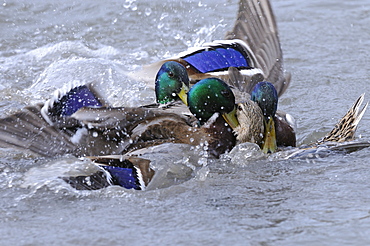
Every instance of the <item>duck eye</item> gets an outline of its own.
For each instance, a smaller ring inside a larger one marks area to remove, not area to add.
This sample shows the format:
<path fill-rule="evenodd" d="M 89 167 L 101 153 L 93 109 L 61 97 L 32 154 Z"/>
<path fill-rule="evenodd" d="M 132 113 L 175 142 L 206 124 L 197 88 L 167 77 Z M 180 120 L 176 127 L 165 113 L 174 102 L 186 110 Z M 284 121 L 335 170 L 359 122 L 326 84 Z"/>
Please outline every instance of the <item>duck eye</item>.
<path fill-rule="evenodd" d="M 174 78 L 174 73 L 170 71 L 169 73 L 168 71 L 168 76 L 172 78 L 173 76 Z"/>
<path fill-rule="evenodd" d="M 242 106 L 238 105 L 238 110 L 241 111 L 243 110 Z"/>
<path fill-rule="evenodd" d="M 231 96 L 231 94 L 229 90 L 222 90 L 221 93 L 223 96 L 227 97 L 227 98 Z"/>

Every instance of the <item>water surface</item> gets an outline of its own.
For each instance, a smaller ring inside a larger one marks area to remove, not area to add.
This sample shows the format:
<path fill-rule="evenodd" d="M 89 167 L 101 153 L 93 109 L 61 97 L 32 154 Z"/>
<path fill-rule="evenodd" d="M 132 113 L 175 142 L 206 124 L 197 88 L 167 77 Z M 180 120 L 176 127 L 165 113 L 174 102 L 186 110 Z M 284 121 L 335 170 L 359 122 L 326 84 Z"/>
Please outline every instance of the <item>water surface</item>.
<path fill-rule="evenodd" d="M 40 159 L 19 151 L 0 149 L 0 185 L 2 198 L 0 202 L 0 228 L 2 245 L 73 245 L 81 244 L 98 245 L 151 245 L 156 244 L 171 245 L 365 245 L 370 243 L 370 175 L 369 166 L 370 150 L 366 149 L 346 155 L 337 154 L 322 158 L 290 160 L 261 157 L 248 146 L 242 146 L 219 160 L 205 160 L 201 150 L 184 150 L 174 161 L 195 171 L 190 179 L 168 187 L 141 192 L 112 187 L 97 191 L 76 191 L 57 178 L 67 167 L 79 164 L 75 158 Z M 28 105 L 48 99 L 55 89 L 74 81 L 99 81 L 113 106 L 130 106 L 154 102 L 154 93 L 142 83 L 128 78 L 126 74 L 142 65 L 177 54 L 191 46 L 223 37 L 231 28 L 237 12 L 237 0 L 206 1 L 113 1 L 22 1 L 3 1 L 0 7 L 0 115 L 6 116 Z M 297 119 L 298 144 L 307 143 L 319 138 L 329 131 L 360 94 L 370 92 L 369 78 L 370 8 L 365 0 L 339 2 L 334 0 L 322 1 L 271 0 L 278 24 L 286 69 L 292 73 L 293 79 L 290 87 L 280 100 L 279 108 L 290 113 Z M 370 114 L 366 112 L 356 135 L 370 141 Z M 166 158 L 178 152 L 177 147 L 167 148 Z M 186 154 L 196 151 L 199 158 L 187 159 Z"/>

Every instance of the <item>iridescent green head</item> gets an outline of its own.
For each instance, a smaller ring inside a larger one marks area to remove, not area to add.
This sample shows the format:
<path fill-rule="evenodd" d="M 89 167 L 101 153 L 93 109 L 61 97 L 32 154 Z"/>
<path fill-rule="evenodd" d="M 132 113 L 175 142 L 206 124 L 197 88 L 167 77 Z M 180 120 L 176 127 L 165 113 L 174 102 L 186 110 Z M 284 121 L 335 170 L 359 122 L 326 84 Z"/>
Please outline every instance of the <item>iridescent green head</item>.
<path fill-rule="evenodd" d="M 155 87 L 156 99 L 158 103 L 164 104 L 178 99 L 179 97 L 186 105 L 187 101 L 186 94 L 188 90 L 189 86 L 189 78 L 185 67 L 179 63 L 174 61 L 170 61 L 163 64 L 157 74 L 155 83 Z"/>
<path fill-rule="evenodd" d="M 275 114 L 277 109 L 278 99 L 278 95 L 275 88 L 271 83 L 267 82 L 259 82 L 253 89 L 251 95 L 251 100 L 255 101 L 261 109 L 264 115 L 265 120 L 264 121 L 265 132 L 264 133 L 264 139 L 261 147 L 264 153 L 271 153 L 275 152 L 277 148 L 276 137 L 276 133 L 274 119 Z"/>
<path fill-rule="evenodd" d="M 278 101 L 278 95 L 274 85 L 268 82 L 258 82 L 260 83 L 256 84 L 252 91 L 251 96 L 251 100 L 256 102 L 262 110 L 263 113 L 266 119 L 275 115 L 277 109 Z"/>
<path fill-rule="evenodd" d="M 188 95 L 188 106 L 193 115 L 195 115 L 201 124 L 205 123 L 213 114 L 217 112 L 221 114 L 229 125 L 234 128 L 239 124 L 236 118 L 235 113 L 236 112 L 235 99 L 234 95 L 229 86 L 223 81 L 219 79 L 215 78 L 207 78 L 202 80 L 197 83 L 189 90 Z"/>

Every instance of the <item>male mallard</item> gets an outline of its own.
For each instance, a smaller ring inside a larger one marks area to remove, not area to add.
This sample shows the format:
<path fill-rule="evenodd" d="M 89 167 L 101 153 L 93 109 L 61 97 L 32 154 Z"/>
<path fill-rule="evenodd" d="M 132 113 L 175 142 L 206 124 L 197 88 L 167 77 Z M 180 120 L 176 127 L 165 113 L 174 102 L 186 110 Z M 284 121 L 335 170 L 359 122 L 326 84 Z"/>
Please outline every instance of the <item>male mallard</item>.
<path fill-rule="evenodd" d="M 250 93 L 255 84 L 265 80 L 271 82 L 275 87 L 279 96 L 283 94 L 290 82 L 290 75 L 284 76 L 282 55 L 275 18 L 268 0 L 252 0 L 250 1 L 240 1 L 237 19 L 232 31 L 226 34 L 226 40 L 220 40 L 210 43 L 206 43 L 201 47 L 194 47 L 172 58 L 160 61 L 144 67 L 141 71 L 133 73 L 132 76 L 136 79 L 140 78 L 146 81 L 151 85 L 153 80 L 163 63 L 170 61 L 178 62 L 186 68 L 191 84 L 208 77 L 216 77 L 221 79 L 243 92 Z"/>
<path fill-rule="evenodd" d="M 145 190 L 148 186 L 152 184 L 154 176 L 154 170 L 150 168 L 151 160 L 132 156 L 111 156 L 88 157 L 96 164 L 97 170 L 92 170 L 92 174 L 79 175 L 75 176 L 69 175 L 62 178 L 73 187 L 77 189 L 86 189 L 90 190 L 103 188 L 112 185 L 118 185 L 130 189 Z M 369 147 L 370 143 L 367 141 L 354 141 L 355 137 L 355 132 L 359 122 L 365 113 L 368 103 L 360 110 L 361 105 L 364 99 L 364 95 L 361 95 L 340 121 L 335 126 L 331 132 L 322 139 L 310 146 L 286 151 L 278 153 L 280 158 L 285 155 L 284 159 L 299 158 L 309 158 L 326 156 L 334 151 L 349 152 Z M 161 175 L 156 180 L 164 178 Z M 185 179 L 180 176 L 175 179 Z M 171 176 L 175 175 L 170 170 Z M 184 167 L 174 167 L 178 168 L 185 168 Z"/>
<path fill-rule="evenodd" d="M 257 103 L 263 112 L 264 118 L 264 127 L 265 125 L 263 152 L 268 153 L 275 152 L 277 146 L 289 146 L 296 147 L 296 140 L 294 127 L 292 126 L 293 122 L 289 119 L 287 119 L 288 115 L 282 112 L 277 113 L 278 97 L 277 92 L 272 84 L 268 82 L 259 82 L 252 91 L 251 96 L 251 100 Z"/>
<path fill-rule="evenodd" d="M 163 64 L 159 70 L 156 76 L 155 81 L 155 89 L 156 99 L 157 103 L 164 104 L 181 99 L 186 106 L 187 104 L 187 94 L 189 90 L 189 78 L 187 72 L 185 68 L 182 64 L 172 61 L 168 61 Z"/>
<path fill-rule="evenodd" d="M 204 44 L 203 47 L 193 48 L 174 57 L 146 66 L 139 73 L 135 73 L 135 76 L 151 82 L 156 72 L 155 82 L 155 89 L 158 103 L 165 103 L 180 98 L 187 105 L 186 93 L 189 89 L 189 83 L 195 83 L 199 80 L 206 77 L 219 77 L 232 87 L 238 103 L 245 102 L 239 105 L 239 117 L 243 117 L 244 122 L 237 129 L 242 130 L 237 137 L 243 142 L 247 141 L 261 143 L 266 143 L 263 148 L 264 152 L 274 152 L 276 148 L 274 130 L 268 131 L 271 124 L 266 126 L 264 136 L 271 136 L 262 141 L 259 133 L 261 126 L 259 112 L 249 100 L 249 95 L 258 82 L 267 81 L 272 83 L 277 95 L 269 96 L 268 101 L 277 101 L 277 97 L 282 95 L 289 85 L 290 75 L 284 76 L 282 61 L 282 56 L 275 19 L 269 1 L 240 1 L 239 6 L 238 17 L 232 31 L 226 35 L 226 39 Z M 295 146 L 296 139 L 294 129 L 288 120 L 289 116 L 281 111 L 271 117 L 278 130 L 277 146 Z M 263 112 L 271 105 L 261 105 Z"/>
<path fill-rule="evenodd" d="M 295 146 L 296 139 L 294 129 L 288 120 L 276 114 L 278 101 L 278 96 L 275 88 L 270 82 L 258 82 L 252 90 L 251 96 L 247 93 L 242 93 L 236 89 L 232 90 L 238 97 L 239 104 L 237 112 L 237 117 L 240 125 L 231 125 L 237 135 L 237 139 L 241 142 L 249 142 L 258 143 L 262 148 L 265 153 L 275 152 L 278 146 Z M 185 68 L 182 64 L 172 61 L 170 61 L 163 64 L 157 74 L 155 82 L 155 90 L 157 98 L 157 102 L 162 103 L 170 102 L 179 98 L 187 105 L 192 106 L 188 103 L 187 94 L 191 93 L 191 88 L 189 92 L 188 83 L 189 79 Z M 197 86 L 197 94 L 203 90 L 207 94 L 210 88 Z M 210 110 L 211 105 L 207 104 L 210 106 L 204 107 L 204 110 Z M 211 100 L 215 101 L 218 99 L 214 98 Z M 277 131 L 275 135 L 275 124 Z M 283 116 L 285 114 L 278 113 Z M 213 110 L 208 113 L 213 113 Z M 196 112 L 191 113 L 196 114 Z"/>

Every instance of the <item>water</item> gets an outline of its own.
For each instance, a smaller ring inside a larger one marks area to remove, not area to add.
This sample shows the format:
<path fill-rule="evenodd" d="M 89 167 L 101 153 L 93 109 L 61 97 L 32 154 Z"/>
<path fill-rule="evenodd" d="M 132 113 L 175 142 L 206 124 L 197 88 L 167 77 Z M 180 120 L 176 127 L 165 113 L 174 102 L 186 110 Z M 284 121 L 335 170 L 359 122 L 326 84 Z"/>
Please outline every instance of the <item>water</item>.
<path fill-rule="evenodd" d="M 147 245 L 152 244 L 175 245 L 365 245 L 370 243 L 370 204 L 369 165 L 370 150 L 366 149 L 346 155 L 332 155 L 324 158 L 291 160 L 261 157 L 248 146 L 242 146 L 237 153 L 233 152 L 219 160 L 211 160 L 205 163 L 201 153 L 196 160 L 185 159 L 187 154 L 195 150 L 182 151 L 185 155 L 175 160 L 194 171 L 193 176 L 166 188 L 140 192 L 113 187 L 97 191 L 76 191 L 57 178 L 69 166 L 78 165 L 79 161 L 71 156 L 53 160 L 39 159 L 22 152 L 2 149 L 0 153 L 0 212 L 1 245 L 75 245 L 79 244 L 100 245 Z M 179 2 L 175 1 L 86 1 L 80 2 L 23 1 L 0 3 L 0 109 L 2 117 L 8 115 L 27 105 L 46 100 L 56 88 L 73 81 L 99 81 L 112 105 L 135 105 L 153 102 L 155 94 L 143 84 L 128 78 L 126 74 L 137 67 L 178 53 L 190 46 L 220 38 L 231 28 L 237 9 L 237 0 Z M 280 100 L 279 108 L 294 115 L 298 124 L 298 144 L 306 143 L 325 135 L 361 93 L 370 91 L 368 68 L 370 35 L 369 28 L 370 8 L 365 0 L 351 1 L 299 1 L 273 0 L 272 4 L 277 19 L 286 67 L 293 75 L 291 86 Z M 370 114 L 366 112 L 357 133 L 365 140 L 370 140 Z M 166 154 L 175 154 L 178 150 L 174 147 Z"/>

